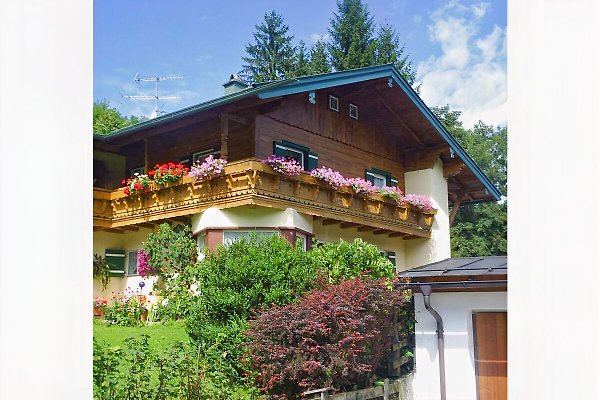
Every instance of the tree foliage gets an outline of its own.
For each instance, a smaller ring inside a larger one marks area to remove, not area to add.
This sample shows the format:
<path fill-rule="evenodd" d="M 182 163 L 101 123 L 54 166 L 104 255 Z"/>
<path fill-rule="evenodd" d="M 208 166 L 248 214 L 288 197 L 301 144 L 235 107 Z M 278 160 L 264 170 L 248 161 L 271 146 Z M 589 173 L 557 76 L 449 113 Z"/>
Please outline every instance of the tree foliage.
<path fill-rule="evenodd" d="M 93 133 L 98 134 L 107 134 L 130 125 L 140 122 L 140 119 L 134 116 L 126 117 L 121 114 L 116 108 L 110 106 L 106 100 L 94 102 L 93 109 Z"/>
<path fill-rule="evenodd" d="M 451 231 L 452 257 L 499 255 L 507 255 L 507 201 L 505 197 L 499 204 L 494 202 L 461 206 L 456 215 Z M 467 152 L 504 196 L 507 196 L 507 127 L 494 127 L 480 122 L 471 129 L 465 129 L 460 120 L 460 111 L 452 111 L 447 104 L 443 107 L 433 107 L 432 111 Z"/>
<path fill-rule="evenodd" d="M 388 24 L 381 26 L 375 41 L 374 63 L 375 65 L 392 63 L 408 83 L 412 85 L 414 82 L 416 77 L 416 73 L 412 68 L 408 55 L 404 54 L 405 50 L 405 46 L 400 44 L 400 40 L 398 35 L 391 25 Z"/>
<path fill-rule="evenodd" d="M 326 44 L 323 41 L 319 40 L 311 47 L 310 54 L 310 60 L 309 64 L 311 73 L 314 74 L 318 74 L 331 72 L 331 66 L 328 57 Z"/>
<path fill-rule="evenodd" d="M 374 64 L 374 53 L 376 45 L 373 35 L 374 29 L 374 21 L 370 13 L 366 4 L 363 4 L 361 0 L 339 0 L 337 3 L 337 12 L 330 21 L 331 25 L 329 32 L 331 36 L 331 40 L 329 44 L 329 51 L 333 67 L 338 71 L 369 66 Z"/>
<path fill-rule="evenodd" d="M 297 398 L 303 391 L 324 387 L 332 387 L 339 389 L 363 388 L 372 384 L 374 372 L 383 360 L 391 344 L 391 335 L 399 309 L 403 307 L 406 300 L 401 292 L 388 289 L 385 281 L 359 278 L 345 280 L 336 285 L 328 285 L 321 289 L 310 292 L 298 302 L 281 307 L 276 306 L 263 312 L 255 319 L 250 322 L 250 329 L 247 334 L 250 338 L 247 360 L 253 377 L 261 390 L 282 399 Z"/>
<path fill-rule="evenodd" d="M 253 82 L 262 82 L 285 78 L 291 76 L 293 73 L 295 61 L 295 50 L 292 44 L 293 35 L 288 35 L 289 26 L 284 23 L 283 17 L 274 11 L 264 14 L 264 21 L 260 24 L 255 26 L 256 31 L 253 34 L 254 40 L 254 44 L 248 44 L 245 49 L 247 55 L 242 58 L 245 63 L 244 70 Z"/>

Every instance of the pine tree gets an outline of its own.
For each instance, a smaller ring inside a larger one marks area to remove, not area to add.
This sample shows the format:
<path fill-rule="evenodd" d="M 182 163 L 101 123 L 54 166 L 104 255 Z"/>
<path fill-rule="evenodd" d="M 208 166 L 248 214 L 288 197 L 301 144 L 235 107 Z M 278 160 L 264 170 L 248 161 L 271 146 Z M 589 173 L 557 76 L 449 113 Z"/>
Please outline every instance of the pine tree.
<path fill-rule="evenodd" d="M 327 50 L 326 45 L 323 41 L 319 40 L 312 47 L 310 53 L 310 61 L 309 66 L 312 74 L 318 74 L 331 72 L 331 66 L 328 60 Z"/>
<path fill-rule="evenodd" d="M 246 45 L 246 49 L 247 56 L 241 58 L 245 61 L 244 70 L 253 82 L 262 82 L 284 78 L 292 75 L 294 69 L 295 51 L 292 45 L 293 35 L 287 35 L 289 30 L 289 26 L 285 24 L 282 16 L 273 11 L 264 15 L 264 21 L 259 25 L 255 25 L 256 30 L 253 34 L 255 43 Z"/>
<path fill-rule="evenodd" d="M 413 70 L 407 55 L 404 56 L 405 46 L 400 46 L 400 41 L 398 35 L 391 25 L 387 24 L 380 27 L 375 43 L 374 65 L 377 65 L 390 63 L 394 65 L 407 82 L 412 85 L 414 83 L 416 76 L 416 72 Z"/>
<path fill-rule="evenodd" d="M 295 63 L 293 72 L 291 75 L 295 77 L 304 76 L 312 74 L 309 56 L 310 58 L 309 50 L 307 50 L 306 46 L 304 41 L 300 41 L 299 46 L 295 49 L 296 51 Z"/>
<path fill-rule="evenodd" d="M 375 41 L 373 37 L 373 18 L 370 14 L 367 5 L 363 4 L 361 0 L 338 0 L 337 4 L 338 14 L 334 13 L 334 18 L 330 20 L 331 24 L 329 31 L 331 38 L 329 45 L 329 50 L 333 67 L 338 71 L 343 70 L 369 66 L 373 65 L 374 59 Z"/>

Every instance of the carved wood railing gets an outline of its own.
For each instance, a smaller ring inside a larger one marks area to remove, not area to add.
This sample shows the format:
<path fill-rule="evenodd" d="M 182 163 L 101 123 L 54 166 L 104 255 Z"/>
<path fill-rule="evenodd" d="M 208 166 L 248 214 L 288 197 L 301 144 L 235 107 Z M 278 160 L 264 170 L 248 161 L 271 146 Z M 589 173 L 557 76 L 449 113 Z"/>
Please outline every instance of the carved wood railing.
<path fill-rule="evenodd" d="M 306 174 L 290 177 L 279 174 L 254 158 L 230 163 L 224 169 L 223 175 L 210 180 L 198 181 L 186 176 L 180 182 L 159 186 L 153 183 L 148 193 L 127 196 L 120 190 L 93 189 L 93 203 L 94 227 L 115 228 L 195 214 L 212 207 L 221 209 L 249 205 L 269 207 L 282 209 L 293 208 L 302 213 L 326 220 L 360 226 L 372 227 L 377 233 L 408 237 L 429 237 L 435 212 L 424 213 L 415 208 L 399 206 L 377 194 L 366 196 L 355 194 L 348 188 L 336 189 Z"/>

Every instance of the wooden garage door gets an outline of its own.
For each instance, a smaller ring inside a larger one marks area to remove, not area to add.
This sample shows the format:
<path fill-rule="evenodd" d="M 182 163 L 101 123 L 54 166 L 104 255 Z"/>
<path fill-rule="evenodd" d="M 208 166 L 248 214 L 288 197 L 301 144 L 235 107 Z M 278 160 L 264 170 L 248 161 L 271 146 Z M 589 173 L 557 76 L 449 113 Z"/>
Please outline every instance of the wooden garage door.
<path fill-rule="evenodd" d="M 507 400 L 507 316 L 506 312 L 482 312 L 473 314 L 474 339 L 475 351 L 475 362 L 478 397 L 479 400 Z"/>

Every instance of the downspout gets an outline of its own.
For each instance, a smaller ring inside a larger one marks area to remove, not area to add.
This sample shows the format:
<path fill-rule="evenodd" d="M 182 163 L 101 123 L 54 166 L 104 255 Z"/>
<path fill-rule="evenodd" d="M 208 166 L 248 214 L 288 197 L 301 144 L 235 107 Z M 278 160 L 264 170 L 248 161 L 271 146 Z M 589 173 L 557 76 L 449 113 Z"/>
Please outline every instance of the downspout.
<path fill-rule="evenodd" d="M 440 396 L 441 400 L 446 400 L 446 392 L 445 371 L 444 348 L 443 321 L 437 310 L 433 309 L 430 302 L 431 286 L 427 285 L 422 285 L 420 287 L 424 302 L 425 307 L 434 318 L 436 321 L 439 362 L 440 390 Z"/>

